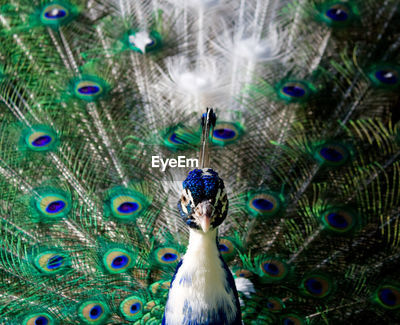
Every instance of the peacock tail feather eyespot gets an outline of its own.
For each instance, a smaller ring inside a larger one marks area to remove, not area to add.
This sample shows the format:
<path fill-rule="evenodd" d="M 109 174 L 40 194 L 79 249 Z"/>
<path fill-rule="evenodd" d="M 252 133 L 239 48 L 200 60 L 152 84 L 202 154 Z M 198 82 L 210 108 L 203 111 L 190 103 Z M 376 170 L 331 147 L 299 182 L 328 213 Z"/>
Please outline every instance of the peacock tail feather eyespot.
<path fill-rule="evenodd" d="M 276 90 L 279 98 L 283 100 L 288 103 L 296 103 L 303 102 L 307 101 L 310 97 L 316 90 L 315 86 L 309 82 L 304 80 L 288 80 L 284 79 L 276 85 Z"/>
<path fill-rule="evenodd" d="M 247 210 L 251 215 L 256 217 L 261 216 L 267 217 L 276 215 L 281 209 L 282 203 L 280 196 L 276 193 L 272 192 L 259 192 L 255 193 L 249 193 L 246 205 Z"/>
<path fill-rule="evenodd" d="M 380 81 L 382 83 L 389 85 L 396 85 L 398 82 L 398 76 L 399 78 L 397 71 L 392 70 L 388 69 L 380 69 L 382 70 L 377 70 L 374 75 L 376 79 Z"/>
<path fill-rule="evenodd" d="M 52 316 L 51 317 L 48 313 L 42 312 L 38 312 L 40 313 L 36 313 L 28 315 L 23 319 L 22 324 L 23 325 L 50 325 L 54 324 L 54 320 Z"/>
<path fill-rule="evenodd" d="M 231 241 L 227 239 L 220 239 L 218 247 L 220 252 L 223 254 L 228 254 L 233 252 L 234 251 L 234 247 Z"/>
<path fill-rule="evenodd" d="M 50 24 L 54 22 L 58 23 L 63 19 L 67 18 L 69 14 L 69 10 L 65 7 L 56 3 L 52 4 L 50 4 L 45 7 L 42 11 L 41 19 L 44 24 Z"/>
<path fill-rule="evenodd" d="M 130 216 L 134 214 L 139 210 L 141 209 L 141 205 L 139 201 L 134 198 L 135 197 L 124 195 L 123 195 L 115 197 L 112 201 L 113 207 L 113 211 L 115 211 L 118 215 L 119 216 Z"/>
<path fill-rule="evenodd" d="M 63 252 L 57 251 L 44 251 L 39 254 L 34 258 L 33 262 L 35 267 L 42 273 L 49 275 L 57 274 L 65 271 L 67 266 L 69 266 L 69 260 L 68 255 Z"/>
<path fill-rule="evenodd" d="M 77 7 L 65 1 L 54 1 L 49 3 L 48 3 L 41 7 L 38 13 L 41 24 L 49 27 L 56 28 L 60 26 L 65 25 L 72 21 L 79 14 Z"/>
<path fill-rule="evenodd" d="M 187 141 L 183 139 L 175 132 L 171 132 L 171 134 L 169 134 L 166 140 L 168 143 L 174 145 L 172 146 L 180 145 L 184 145 L 188 143 Z"/>
<path fill-rule="evenodd" d="M 138 192 L 133 190 L 121 187 L 117 187 L 110 190 L 106 198 L 104 206 L 104 210 L 105 216 L 110 216 L 114 218 L 118 221 L 132 221 L 141 216 L 148 206 L 148 201 L 145 196 Z"/>
<path fill-rule="evenodd" d="M 106 81 L 96 76 L 92 75 L 85 75 L 77 79 L 72 80 L 71 84 L 72 90 L 73 95 L 78 98 L 90 102 L 95 101 L 100 98 L 104 97 L 108 92 L 110 88 Z"/>
<path fill-rule="evenodd" d="M 351 152 L 349 148 L 345 144 L 334 142 L 326 142 L 316 148 L 314 152 L 314 156 L 318 163 L 321 165 L 332 167 L 338 167 L 343 165 L 349 160 L 351 156 Z"/>
<path fill-rule="evenodd" d="M 55 149 L 59 143 L 59 140 L 55 132 L 50 128 L 44 125 L 36 125 L 23 130 L 21 136 L 20 145 L 21 149 L 29 150 L 39 152 L 47 152 Z"/>
<path fill-rule="evenodd" d="M 286 314 L 281 316 L 280 321 L 281 321 L 280 324 L 285 325 L 303 325 L 305 324 L 305 320 L 304 322 L 303 318 L 296 314 L 292 313 L 288 314 Z"/>
<path fill-rule="evenodd" d="M 320 274 L 312 274 L 304 277 L 301 283 L 300 288 L 304 294 L 316 298 L 324 298 L 328 296 L 332 292 L 333 284 L 331 280 L 327 276 Z"/>
<path fill-rule="evenodd" d="M 160 325 L 164 306 L 166 324 L 318 324 L 391 323 L 400 316 L 400 284 L 396 279 L 400 238 L 399 208 L 400 88 L 400 5 L 394 0 L 226 1 L 222 0 L 152 1 L 9 0 L 0 5 L 0 219 L 0 277 L 5 279 L 1 300 L 0 323 L 39 325 L 66 323 Z M 152 155 L 178 156 L 174 150 L 191 156 L 200 150 L 197 176 L 184 181 L 185 168 L 161 171 L 149 165 Z M 207 105 L 218 107 L 218 122 L 208 108 L 200 127 L 199 112 Z"/>
<path fill-rule="evenodd" d="M 378 88 L 385 89 L 393 89 L 397 88 L 400 84 L 400 66 L 386 63 L 374 65 L 367 70 L 368 77 L 373 85 Z"/>
<path fill-rule="evenodd" d="M 266 302 L 266 306 L 269 312 L 276 313 L 278 313 L 282 311 L 285 307 L 284 303 L 278 298 L 274 297 L 269 297 Z"/>
<path fill-rule="evenodd" d="M 50 217 L 59 217 L 64 214 L 65 214 L 65 210 L 68 210 L 68 203 L 67 199 L 59 195 L 48 195 L 40 200 L 39 202 L 38 200 L 38 208 L 45 214 Z"/>
<path fill-rule="evenodd" d="M 318 19 L 320 20 L 330 27 L 334 27 L 337 28 L 349 26 L 354 21 L 358 14 L 357 8 L 352 4 L 348 2 L 342 1 L 328 1 L 319 6 L 318 11 Z"/>
<path fill-rule="evenodd" d="M 191 132 L 182 125 L 176 125 L 176 126 L 168 128 L 162 132 L 161 136 L 163 144 L 168 148 L 174 151 L 177 150 L 185 149 L 191 146 L 194 146 L 198 144 L 200 140 L 199 134 L 196 134 L 196 132 Z"/>
<path fill-rule="evenodd" d="M 238 269 L 234 271 L 236 272 L 234 273 L 236 277 L 251 278 L 254 276 L 254 273 L 247 269 L 241 268 Z"/>
<path fill-rule="evenodd" d="M 343 2 L 340 2 L 335 4 L 328 6 L 325 11 L 324 14 L 327 19 L 332 21 L 335 22 L 344 22 L 348 20 L 351 14 L 351 9 L 347 4 Z"/>
<path fill-rule="evenodd" d="M 68 197 L 60 193 L 53 193 L 49 193 L 43 194 L 38 198 L 34 198 L 36 204 L 36 208 L 38 212 L 43 218 L 41 218 L 45 221 L 51 221 L 57 219 L 62 218 L 67 216 L 71 208 L 71 203 Z"/>
<path fill-rule="evenodd" d="M 70 196 L 68 193 L 56 188 L 39 188 L 35 190 L 35 194 L 31 196 L 30 203 L 31 218 L 36 221 L 50 222 L 54 222 L 61 218 L 67 217 L 72 207 L 72 204 Z"/>
<path fill-rule="evenodd" d="M 139 297 L 134 295 L 128 297 L 122 301 L 119 307 L 119 309 L 121 313 L 125 319 L 131 321 L 135 321 L 139 319 L 143 316 L 144 311 L 144 307 L 145 301 L 144 301 Z"/>
<path fill-rule="evenodd" d="M 95 95 L 100 92 L 102 91 L 101 87 L 102 86 L 93 82 L 87 81 L 80 81 L 76 86 L 77 92 L 81 95 L 91 95 L 89 96 Z"/>
<path fill-rule="evenodd" d="M 341 3 L 337 3 L 339 4 L 332 5 L 329 9 L 325 11 L 325 16 L 329 17 L 327 18 L 338 22 L 342 22 L 347 20 L 349 17 L 349 9 L 346 4 Z"/>
<path fill-rule="evenodd" d="M 224 146 L 235 142 L 240 139 L 244 132 L 243 126 L 239 123 L 231 122 L 217 122 L 212 133 L 212 143 L 220 146 Z"/>
<path fill-rule="evenodd" d="M 221 254 L 225 261 L 229 261 L 234 258 L 236 251 L 234 243 L 227 237 L 223 237 L 219 239 L 219 241 L 218 246 L 220 254 Z"/>
<path fill-rule="evenodd" d="M 172 264 L 179 262 L 180 258 L 180 254 L 176 248 L 172 247 L 163 247 L 156 249 L 155 254 L 156 259 L 158 263 L 167 265 Z"/>
<path fill-rule="evenodd" d="M 103 256 L 103 263 L 106 270 L 113 274 L 126 272 L 130 268 L 131 268 L 134 261 L 134 257 L 132 253 L 120 248 L 114 248 L 108 250 Z"/>
<path fill-rule="evenodd" d="M 400 288 L 389 284 L 386 284 L 381 286 L 376 290 L 374 300 L 382 307 L 386 309 L 394 310 L 400 308 Z"/>
<path fill-rule="evenodd" d="M 298 82 L 289 82 L 287 83 L 286 83 L 282 86 L 281 91 L 283 96 L 295 97 L 300 98 L 305 96 L 306 94 L 306 89 L 303 84 L 302 84 Z"/>
<path fill-rule="evenodd" d="M 108 318 L 109 314 L 109 310 L 106 304 L 102 301 L 90 300 L 92 301 L 87 301 L 81 304 L 78 309 L 78 315 L 83 322 L 87 324 L 101 324 Z"/>
<path fill-rule="evenodd" d="M 261 271 L 261 275 L 269 280 L 276 281 L 278 281 L 284 279 L 287 275 L 289 271 L 289 268 L 287 264 L 280 260 L 275 258 L 267 257 L 261 260 L 259 264 L 259 268 Z"/>
<path fill-rule="evenodd" d="M 125 33 L 123 39 L 124 44 L 125 43 L 126 47 L 135 52 L 143 54 L 146 53 L 156 52 L 162 48 L 163 44 L 162 36 L 158 31 L 154 30 L 148 31 L 136 29 L 132 29 Z"/>
<path fill-rule="evenodd" d="M 43 132 L 39 132 L 41 131 L 33 133 L 29 137 L 27 143 L 29 145 L 36 149 L 40 149 L 48 147 L 54 139 L 53 138 L 50 134 Z"/>
<path fill-rule="evenodd" d="M 322 213 L 320 219 L 325 229 L 338 234 L 343 234 L 352 231 L 357 224 L 358 220 L 357 216 L 352 210 L 344 208 L 330 208 Z"/>

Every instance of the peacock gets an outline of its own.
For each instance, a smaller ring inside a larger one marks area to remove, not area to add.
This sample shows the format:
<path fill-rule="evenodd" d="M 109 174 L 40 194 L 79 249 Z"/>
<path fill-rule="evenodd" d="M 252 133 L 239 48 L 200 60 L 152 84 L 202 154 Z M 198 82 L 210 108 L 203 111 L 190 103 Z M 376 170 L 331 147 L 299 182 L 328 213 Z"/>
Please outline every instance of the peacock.
<path fill-rule="evenodd" d="M 14 325 L 99 324 L 234 325 L 295 324 L 400 324 L 400 2 L 396 0 L 217 0 L 0 0 L 0 324 Z"/>
<path fill-rule="evenodd" d="M 229 203 L 223 181 L 213 169 L 209 168 L 191 170 L 183 183 L 183 189 L 181 199 L 178 203 L 178 208 L 183 219 L 190 228 L 189 244 L 186 253 L 179 263 L 171 281 L 162 324 L 242 324 L 241 320 L 240 305 L 236 286 L 232 275 L 219 250 L 219 241 L 217 237 L 217 230 L 227 216 Z M 201 167 L 209 165 L 208 141 L 210 134 L 217 120 L 212 110 L 208 110 L 202 118 L 202 125 L 203 129 L 200 156 L 200 163 Z"/>

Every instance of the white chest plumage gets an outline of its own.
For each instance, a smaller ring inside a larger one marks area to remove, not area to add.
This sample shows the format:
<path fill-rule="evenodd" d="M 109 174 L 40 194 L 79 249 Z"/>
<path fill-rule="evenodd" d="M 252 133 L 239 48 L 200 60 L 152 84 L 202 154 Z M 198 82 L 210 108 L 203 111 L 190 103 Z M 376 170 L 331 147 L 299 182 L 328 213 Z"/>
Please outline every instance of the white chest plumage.
<path fill-rule="evenodd" d="M 229 323 L 235 318 L 236 312 L 235 297 L 227 282 L 226 272 L 219 257 L 219 253 L 216 243 L 216 230 L 210 232 L 205 234 L 194 230 L 190 230 L 190 238 L 187 251 L 183 258 L 182 264 L 178 270 L 169 293 L 167 304 L 166 303 L 165 317 L 167 325 L 181 325 L 190 323 L 206 323 L 211 319 L 215 318 L 219 311 L 223 309 Z"/>

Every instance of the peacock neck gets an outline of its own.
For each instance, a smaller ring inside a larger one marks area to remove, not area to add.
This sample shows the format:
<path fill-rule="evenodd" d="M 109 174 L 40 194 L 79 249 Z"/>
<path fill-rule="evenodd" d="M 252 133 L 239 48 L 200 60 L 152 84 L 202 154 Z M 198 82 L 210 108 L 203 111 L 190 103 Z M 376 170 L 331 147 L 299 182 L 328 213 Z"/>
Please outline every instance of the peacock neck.
<path fill-rule="evenodd" d="M 189 244 L 186 252 L 177 270 L 172 282 L 166 307 L 164 324 L 170 325 L 183 324 L 210 324 L 214 325 L 227 324 L 239 324 L 234 321 L 240 318 L 240 314 L 234 282 L 229 270 L 223 261 L 220 255 L 217 244 L 217 229 L 206 233 L 194 230 L 190 230 Z"/>
<path fill-rule="evenodd" d="M 203 280 L 196 283 L 204 283 L 210 284 L 216 281 L 215 276 L 217 275 L 221 275 L 221 277 L 217 277 L 220 281 L 224 281 L 223 272 L 223 264 L 217 244 L 217 229 L 205 233 L 195 230 L 190 230 L 189 242 L 186 253 L 183 258 L 182 264 L 183 268 L 188 274 L 192 273 L 190 277 L 196 276 L 195 278 Z M 198 288 L 203 290 L 208 288 Z"/>
<path fill-rule="evenodd" d="M 217 229 L 215 229 L 206 233 L 199 231 L 190 229 L 189 242 L 185 256 L 189 254 L 192 255 L 192 254 L 200 258 L 200 260 L 204 259 L 206 260 L 212 258 L 219 258 L 219 252 L 217 244 Z"/>

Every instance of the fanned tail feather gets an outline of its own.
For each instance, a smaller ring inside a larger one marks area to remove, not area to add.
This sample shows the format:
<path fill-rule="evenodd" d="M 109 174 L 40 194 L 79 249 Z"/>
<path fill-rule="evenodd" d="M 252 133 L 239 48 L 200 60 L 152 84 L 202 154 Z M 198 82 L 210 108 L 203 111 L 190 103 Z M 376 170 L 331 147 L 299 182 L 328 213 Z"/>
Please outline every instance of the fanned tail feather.
<path fill-rule="evenodd" d="M 400 9 L 398 1 L 261 0 L 133 1 L 32 1 L 0 2 L 0 320 L 3 324 L 160 324 L 172 276 L 188 244 L 188 231 L 176 206 L 186 174 L 197 166 L 154 168 L 153 157 L 164 159 L 197 158 L 203 144 L 209 142 L 206 152 L 210 163 L 224 181 L 230 203 L 227 220 L 219 227 L 219 251 L 236 279 L 244 324 L 398 323 L 400 318 L 399 247 L 400 164 L 399 89 L 400 82 L 399 33 Z M 209 136 L 202 134 L 200 116 L 210 106 L 218 116 Z"/>

